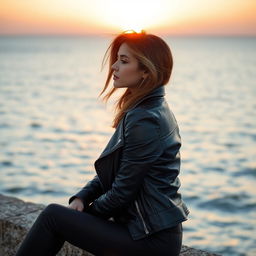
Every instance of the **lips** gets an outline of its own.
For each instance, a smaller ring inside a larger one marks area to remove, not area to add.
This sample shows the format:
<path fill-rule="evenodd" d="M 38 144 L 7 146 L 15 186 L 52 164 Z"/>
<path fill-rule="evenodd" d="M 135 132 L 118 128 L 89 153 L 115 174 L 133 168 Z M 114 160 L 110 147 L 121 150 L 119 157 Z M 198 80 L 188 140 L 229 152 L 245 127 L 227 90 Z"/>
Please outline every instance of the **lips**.
<path fill-rule="evenodd" d="M 113 77 L 114 81 L 115 80 L 119 79 L 119 77 L 115 75 Z"/>

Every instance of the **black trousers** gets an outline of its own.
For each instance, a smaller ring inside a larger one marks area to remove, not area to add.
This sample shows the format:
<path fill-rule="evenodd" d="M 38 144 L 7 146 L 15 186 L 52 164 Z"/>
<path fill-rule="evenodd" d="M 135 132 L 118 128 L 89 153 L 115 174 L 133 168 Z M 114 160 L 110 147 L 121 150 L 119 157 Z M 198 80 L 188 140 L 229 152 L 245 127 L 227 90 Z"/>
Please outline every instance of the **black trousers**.
<path fill-rule="evenodd" d="M 95 255 L 100 256 L 131 256 L 139 255 L 170 256 L 179 255 L 182 242 L 182 224 L 177 225 L 176 227 L 163 230 L 155 233 L 145 238 L 137 240 L 133 240 L 130 235 L 127 227 L 109 220 L 105 220 L 87 213 L 74 210 L 55 203 L 49 205 L 42 211 L 29 231 L 17 252 L 16 256 L 51 256 L 56 255 L 66 241 Z"/>

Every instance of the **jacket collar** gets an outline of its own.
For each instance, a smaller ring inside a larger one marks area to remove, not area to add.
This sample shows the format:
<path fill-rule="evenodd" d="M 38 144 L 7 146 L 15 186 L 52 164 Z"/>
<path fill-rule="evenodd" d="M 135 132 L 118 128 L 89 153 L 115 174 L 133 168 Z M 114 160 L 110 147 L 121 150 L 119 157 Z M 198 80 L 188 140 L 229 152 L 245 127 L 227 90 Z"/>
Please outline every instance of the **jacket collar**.
<path fill-rule="evenodd" d="M 145 100 L 152 97 L 160 97 L 165 95 L 165 90 L 164 86 L 160 86 L 156 88 L 151 91 L 150 93 L 146 95 L 135 103 L 132 107 L 126 110 L 126 112 L 127 112 L 135 108 L 141 103 Z"/>

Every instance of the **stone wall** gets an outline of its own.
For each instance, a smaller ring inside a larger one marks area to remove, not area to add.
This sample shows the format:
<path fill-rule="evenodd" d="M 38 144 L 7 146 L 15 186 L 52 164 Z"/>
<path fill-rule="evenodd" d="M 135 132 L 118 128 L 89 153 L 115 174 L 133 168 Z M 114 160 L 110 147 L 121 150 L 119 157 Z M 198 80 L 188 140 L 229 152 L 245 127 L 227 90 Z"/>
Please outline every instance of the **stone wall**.
<path fill-rule="evenodd" d="M 24 238 L 29 229 L 39 214 L 46 206 L 42 204 L 37 204 L 29 202 L 25 202 L 17 198 L 7 196 L 0 194 L 0 256 L 14 256 L 17 249 Z M 65 243 L 61 250 L 57 255 L 60 256 L 91 256 L 93 255 L 76 247 L 66 242 Z M 217 255 L 203 251 L 194 249 L 186 246 L 182 246 L 181 256 L 212 256 Z"/>

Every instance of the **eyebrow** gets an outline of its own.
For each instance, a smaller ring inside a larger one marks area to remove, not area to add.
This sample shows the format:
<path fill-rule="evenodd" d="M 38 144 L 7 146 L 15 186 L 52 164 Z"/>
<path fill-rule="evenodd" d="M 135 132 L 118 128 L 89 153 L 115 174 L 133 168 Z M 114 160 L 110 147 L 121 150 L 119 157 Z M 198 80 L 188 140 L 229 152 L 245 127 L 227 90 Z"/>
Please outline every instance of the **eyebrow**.
<path fill-rule="evenodd" d="M 120 57 L 123 57 L 130 58 L 126 55 L 122 55 L 124 54 L 120 55 Z"/>

